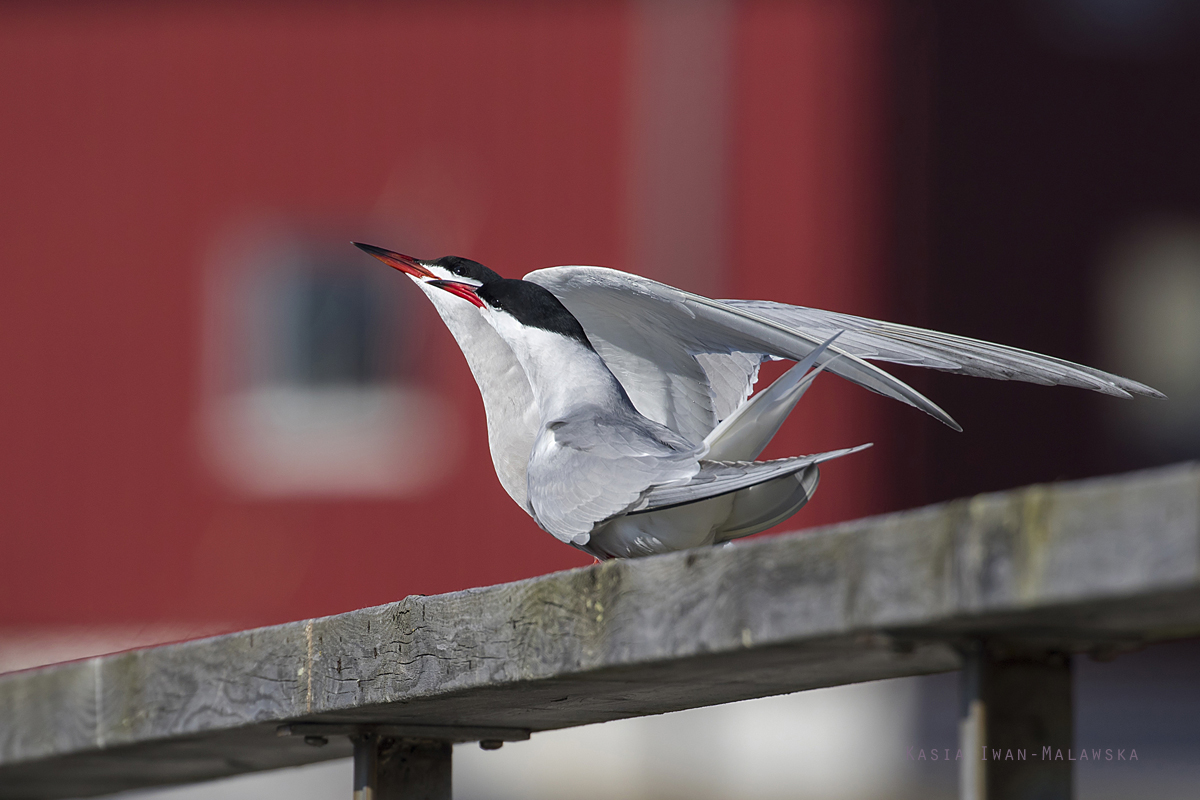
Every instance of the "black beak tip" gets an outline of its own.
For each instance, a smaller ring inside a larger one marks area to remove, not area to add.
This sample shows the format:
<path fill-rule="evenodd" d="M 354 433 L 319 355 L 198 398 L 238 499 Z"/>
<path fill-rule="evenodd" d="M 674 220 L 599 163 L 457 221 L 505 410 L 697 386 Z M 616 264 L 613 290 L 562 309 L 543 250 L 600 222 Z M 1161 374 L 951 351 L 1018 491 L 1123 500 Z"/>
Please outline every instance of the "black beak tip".
<path fill-rule="evenodd" d="M 350 242 L 356 247 L 365 252 L 374 256 L 387 256 L 391 255 L 391 252 L 385 249 L 376 246 L 358 242 Z"/>

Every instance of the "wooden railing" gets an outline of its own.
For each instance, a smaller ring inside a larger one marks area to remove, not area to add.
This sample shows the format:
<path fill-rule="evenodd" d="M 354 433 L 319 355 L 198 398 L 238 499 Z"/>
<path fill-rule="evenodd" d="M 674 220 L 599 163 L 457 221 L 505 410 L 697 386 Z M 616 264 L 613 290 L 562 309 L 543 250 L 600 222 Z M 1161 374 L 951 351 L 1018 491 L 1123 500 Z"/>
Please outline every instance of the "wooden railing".
<path fill-rule="evenodd" d="M 398 602 L 329 617 L 100 657 L 0 676 L 0 798 L 81 797 L 297 765 L 354 754 L 357 797 L 450 797 L 450 742 L 479 741 L 487 748 L 543 731 L 840 684 L 963 669 L 962 794 L 969 798 L 1070 797 L 1071 764 L 1034 757 L 1045 746 L 1071 746 L 1071 653 L 1107 655 L 1151 641 L 1200 635 L 1200 468 L 1185 465 L 1109 478 L 1026 488 L 715 549 L 603 564 L 514 583 Z M 1024 762 L 985 760 L 985 748 L 1032 748 Z"/>

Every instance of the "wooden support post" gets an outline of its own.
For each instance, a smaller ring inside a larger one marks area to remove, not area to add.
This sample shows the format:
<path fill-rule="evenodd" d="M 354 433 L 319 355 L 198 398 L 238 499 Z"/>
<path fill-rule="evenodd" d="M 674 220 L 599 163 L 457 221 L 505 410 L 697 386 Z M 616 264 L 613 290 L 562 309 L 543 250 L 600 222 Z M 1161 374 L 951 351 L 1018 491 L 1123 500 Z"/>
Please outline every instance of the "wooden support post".
<path fill-rule="evenodd" d="M 962 710 L 960 716 L 960 742 L 963 758 L 960 768 L 960 800 L 1070 800 L 1073 792 L 1071 754 L 1073 735 L 1071 666 L 1068 655 L 1049 653 L 1015 655 L 998 653 L 981 644 L 965 651 L 962 678 Z"/>
<path fill-rule="evenodd" d="M 353 744 L 353 800 L 379 800 L 378 789 L 379 737 L 371 732 L 356 733 L 350 737 Z"/>
<path fill-rule="evenodd" d="M 363 732 L 350 736 L 354 746 L 354 789 L 353 800 L 451 800 L 452 745 L 448 742 L 397 739 L 372 732 Z"/>
<path fill-rule="evenodd" d="M 452 745 L 448 742 L 417 742 L 409 740 L 393 740 L 391 746 L 383 750 L 380 757 L 380 791 L 379 800 L 452 800 Z"/>

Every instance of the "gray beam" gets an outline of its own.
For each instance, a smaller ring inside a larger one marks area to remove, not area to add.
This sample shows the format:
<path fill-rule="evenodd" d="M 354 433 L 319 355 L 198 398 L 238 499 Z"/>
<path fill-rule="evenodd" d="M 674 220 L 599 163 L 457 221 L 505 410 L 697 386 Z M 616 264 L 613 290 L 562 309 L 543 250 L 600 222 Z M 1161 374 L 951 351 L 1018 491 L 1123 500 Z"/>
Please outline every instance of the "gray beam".
<path fill-rule="evenodd" d="M 326 747 L 310 747 L 301 736 L 278 736 L 277 727 L 289 723 L 450 727 L 475 731 L 457 738 L 504 739 L 516 730 L 541 731 L 826 686 L 957 669 L 963 644 L 982 639 L 1035 652 L 1116 652 L 1145 642 L 1200 634 L 1200 469 L 1184 466 L 1099 480 L 1034 487 L 710 550 L 604 564 L 504 585 L 403 601 L 339 615 L 0 676 L 0 798 L 98 795 L 132 787 L 190 782 L 350 755 L 346 736 L 333 736 Z"/>

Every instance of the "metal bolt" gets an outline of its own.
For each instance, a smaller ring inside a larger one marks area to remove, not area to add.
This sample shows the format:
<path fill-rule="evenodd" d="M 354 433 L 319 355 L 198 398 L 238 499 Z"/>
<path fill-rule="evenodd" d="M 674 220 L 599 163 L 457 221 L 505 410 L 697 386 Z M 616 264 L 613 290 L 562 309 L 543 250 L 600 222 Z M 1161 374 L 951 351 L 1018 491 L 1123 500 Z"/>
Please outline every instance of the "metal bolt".
<path fill-rule="evenodd" d="M 318 735 L 308 735 L 304 737 L 304 741 L 307 745 L 315 747 L 322 747 L 329 743 L 326 737 Z"/>
<path fill-rule="evenodd" d="M 479 742 L 480 748 L 484 750 L 498 750 L 503 746 L 504 742 L 500 740 L 483 740 Z"/>

